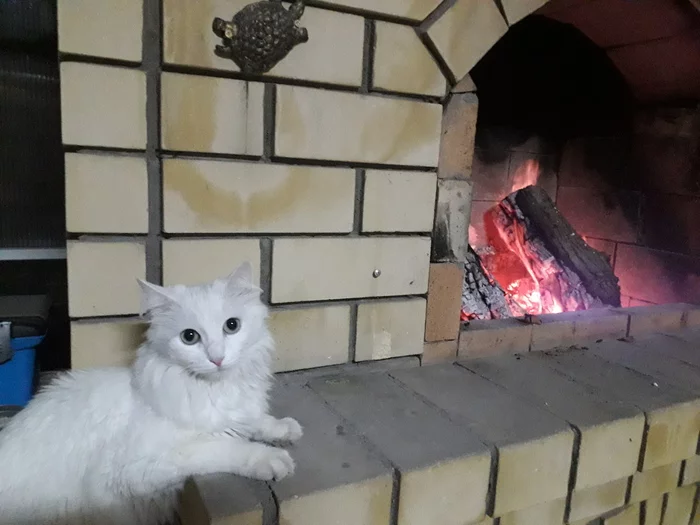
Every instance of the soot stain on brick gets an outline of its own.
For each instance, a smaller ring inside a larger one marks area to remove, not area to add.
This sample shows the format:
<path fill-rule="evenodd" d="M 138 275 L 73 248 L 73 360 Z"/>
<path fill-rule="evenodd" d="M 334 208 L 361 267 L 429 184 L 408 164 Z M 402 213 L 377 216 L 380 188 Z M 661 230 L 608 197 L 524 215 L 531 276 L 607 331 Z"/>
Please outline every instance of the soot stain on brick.
<path fill-rule="evenodd" d="M 198 221 L 205 225 L 242 225 L 252 228 L 258 227 L 292 212 L 297 205 L 312 188 L 310 171 L 304 168 L 288 167 L 288 174 L 280 183 L 269 188 L 256 191 L 245 197 L 235 191 L 223 189 L 210 180 L 192 163 L 185 161 L 169 168 L 166 162 L 164 182 L 164 191 L 176 193 L 196 215 Z M 331 195 L 326 197 L 333 200 Z"/>
<path fill-rule="evenodd" d="M 450 235 L 449 230 L 449 219 L 439 214 L 436 218 L 432 244 L 433 260 L 437 261 L 441 260 L 448 259 L 452 256 Z"/>

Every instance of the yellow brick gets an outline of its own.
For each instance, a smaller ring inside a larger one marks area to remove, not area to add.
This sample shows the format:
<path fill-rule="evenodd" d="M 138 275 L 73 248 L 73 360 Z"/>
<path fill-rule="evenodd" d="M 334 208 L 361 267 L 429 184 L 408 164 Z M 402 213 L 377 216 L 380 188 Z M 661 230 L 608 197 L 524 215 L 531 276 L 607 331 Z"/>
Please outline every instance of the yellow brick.
<path fill-rule="evenodd" d="M 421 364 L 426 365 L 449 362 L 455 362 L 457 354 L 458 340 L 452 341 L 426 342 L 423 347 L 423 351 L 421 359 Z"/>
<path fill-rule="evenodd" d="M 362 232 L 432 232 L 437 186 L 437 178 L 434 172 L 408 172 L 380 171 L 368 170 L 365 177 L 362 225 Z M 328 198 L 322 196 L 322 201 Z"/>
<path fill-rule="evenodd" d="M 277 309 L 271 311 L 269 323 L 277 348 L 274 358 L 273 368 L 277 372 L 325 366 L 343 363 L 349 360 L 350 307 L 345 305 L 327 307 L 309 308 Z"/>
<path fill-rule="evenodd" d="M 567 430 L 541 439 L 499 448 L 499 458 L 494 511 L 495 515 L 503 515 L 511 511 L 528 508 L 535 504 L 562 498 L 566 496 L 571 463 L 571 451 L 573 443 L 573 434 Z"/>
<path fill-rule="evenodd" d="M 58 39 L 59 51 L 63 53 L 71 53 L 133 61 L 137 62 L 141 60 L 142 49 L 143 13 L 143 0 L 104 0 L 97 2 L 90 0 L 60 0 L 57 5 L 58 25 Z"/>
<path fill-rule="evenodd" d="M 456 78 L 460 78 L 467 74 L 486 53 L 505 33 L 508 28 L 495 3 L 481 0 L 458 0 L 427 32 Z"/>
<path fill-rule="evenodd" d="M 286 525 L 327 525 L 330 519 L 336 525 L 386 525 L 390 519 L 392 488 L 391 480 L 384 477 L 357 485 L 352 484 L 314 493 L 280 502 L 280 508 L 279 512 L 280 522 Z M 328 513 L 333 513 L 331 518 Z"/>
<path fill-rule="evenodd" d="M 304 430 L 304 438 L 296 444 L 292 452 L 297 466 L 294 476 L 272 485 L 279 513 L 279 523 L 286 525 L 354 525 L 358 524 L 385 525 L 389 523 L 392 506 L 393 481 L 392 468 L 373 454 L 353 432 L 342 432 L 345 422 L 335 415 L 320 397 L 308 388 L 301 386 L 284 386 L 278 385 L 272 395 L 275 411 L 298 420 Z"/>
<path fill-rule="evenodd" d="M 455 340 L 459 336 L 460 324 L 460 313 L 462 294 L 462 286 L 464 278 L 464 266 L 460 264 L 444 263 L 430 264 L 427 309 L 425 327 L 425 340 L 431 342 Z"/>
<path fill-rule="evenodd" d="M 145 323 L 135 319 L 131 320 L 113 320 L 100 322 L 88 321 L 71 321 L 71 368 L 76 369 L 86 369 L 94 367 L 115 366 L 127 366 L 132 363 L 136 355 L 136 350 L 144 340 L 146 327 Z"/>
<path fill-rule="evenodd" d="M 67 247 L 69 314 L 73 317 L 101 316 L 125 314 L 136 314 L 140 312 L 140 291 L 136 279 L 145 279 L 145 246 L 137 242 L 91 242 L 69 241 Z"/>
<path fill-rule="evenodd" d="M 425 299 L 420 298 L 407 301 L 388 301 L 363 303 L 358 306 L 355 357 L 355 361 L 362 361 L 384 359 L 409 355 L 418 355 L 422 353 L 423 349 L 426 303 Z"/>
<path fill-rule="evenodd" d="M 237 266 L 247 261 L 252 265 L 254 283 L 259 284 L 260 264 L 260 247 L 258 239 L 171 239 L 163 241 L 163 284 L 170 286 L 178 284 L 190 285 L 207 283 L 213 280 L 226 277 L 234 271 Z"/>
<path fill-rule="evenodd" d="M 698 487 L 694 485 L 690 485 L 675 490 L 668 494 L 668 498 L 663 523 L 665 525 L 685 525 L 689 523 L 697 495 Z"/>
<path fill-rule="evenodd" d="M 446 106 L 443 119 L 438 173 L 440 178 L 447 179 L 471 179 L 472 170 L 478 111 L 478 99 L 474 93 L 453 94 Z"/>
<path fill-rule="evenodd" d="M 661 525 L 661 521 L 663 512 L 663 507 L 664 499 L 663 495 L 648 499 L 644 504 L 645 508 L 645 520 L 644 525 Z"/>
<path fill-rule="evenodd" d="M 685 465 L 684 470 L 682 484 L 687 485 L 695 483 L 700 483 L 700 455 L 696 455 L 691 458 L 685 461 Z"/>
<path fill-rule="evenodd" d="M 574 321 L 574 340 L 576 344 L 583 345 L 602 340 L 612 340 L 625 337 L 627 332 L 628 316 L 623 314 L 622 315 L 603 309 L 589 310 L 576 313 Z"/>
<path fill-rule="evenodd" d="M 643 470 L 651 469 L 691 457 L 696 453 L 698 435 L 700 431 L 700 399 L 696 401 L 674 405 L 662 410 L 653 411 L 647 415 L 647 422 L 648 426 L 646 446 L 644 453 Z"/>
<path fill-rule="evenodd" d="M 161 81 L 161 126 L 162 130 L 161 143 L 164 149 L 180 151 L 256 155 L 262 155 L 263 129 L 263 84 L 237 80 L 171 73 L 163 73 Z"/>
<path fill-rule="evenodd" d="M 296 302 L 343 298 L 424 294 L 427 290 L 429 262 L 430 239 L 426 237 L 321 238 L 302 238 L 276 239 L 273 244 L 272 301 L 276 303 Z M 382 272 L 378 277 L 374 277 L 375 270 Z"/>
<path fill-rule="evenodd" d="M 603 525 L 639 525 L 640 521 L 640 508 L 638 504 L 627 507 L 619 513 L 602 521 Z"/>
<path fill-rule="evenodd" d="M 500 518 L 500 525 L 561 525 L 564 521 L 564 516 L 566 499 L 562 498 L 554 501 L 542 503 L 526 509 L 512 512 L 504 515 Z"/>
<path fill-rule="evenodd" d="M 541 317 L 541 324 L 536 324 L 532 326 L 532 333 L 531 350 L 538 351 L 549 350 L 556 347 L 568 347 L 574 344 L 575 340 L 574 335 L 574 330 L 575 316 L 571 313 L 563 313 L 559 314 L 546 314 Z"/>
<path fill-rule="evenodd" d="M 419 2 L 408 2 L 405 0 L 383 0 L 379 1 L 373 0 L 330 0 L 330 4 L 349 7 L 361 10 L 391 15 L 420 21 L 424 19 L 436 8 L 440 5 L 441 0 L 422 0 Z"/>
<path fill-rule="evenodd" d="M 435 61 L 412 27 L 384 22 L 376 22 L 376 37 L 373 82 L 374 87 L 391 91 L 444 97 L 446 90 L 446 80 Z"/>
<path fill-rule="evenodd" d="M 361 84 L 364 31 L 364 21 L 361 17 L 317 8 L 307 7 L 299 23 L 300 27 L 307 28 L 311 41 L 297 46 L 267 74 L 272 76 L 357 86 Z M 214 17 L 228 19 L 251 1 L 247 0 L 212 0 L 205 2 L 194 2 L 187 0 L 165 0 L 163 4 L 164 16 L 164 59 L 166 63 L 186 65 L 210 69 L 240 70 L 233 61 L 216 56 L 213 51 L 216 45 L 222 42 L 210 29 Z"/>
<path fill-rule="evenodd" d="M 629 477 L 606 483 L 606 484 L 580 490 L 575 490 L 572 495 L 571 504 L 571 509 L 569 518 L 571 522 L 577 522 L 591 519 L 618 508 L 624 506 Z"/>
<path fill-rule="evenodd" d="M 66 153 L 65 158 L 66 196 L 66 227 L 69 232 L 112 233 L 148 233 L 148 187 L 146 163 L 143 157 L 133 157 Z"/>
<path fill-rule="evenodd" d="M 630 319 L 629 336 L 641 336 L 649 333 L 663 331 L 675 331 L 680 329 L 682 324 L 684 313 L 687 308 L 686 304 L 668 304 L 664 305 L 659 305 L 627 308 L 623 311 L 630 315 Z"/>
<path fill-rule="evenodd" d="M 442 113 L 441 105 L 386 97 L 361 95 L 300 87 L 278 85 L 277 92 L 275 152 L 279 156 L 326 160 L 335 160 L 435 167 L 437 165 Z"/>
<path fill-rule="evenodd" d="M 509 24 L 514 24 L 527 16 L 546 4 L 550 0 L 503 0 L 502 4 Z"/>
<path fill-rule="evenodd" d="M 308 382 L 308 386 L 321 397 L 342 417 L 363 433 L 401 473 L 400 480 L 398 510 L 398 525 L 466 525 L 484 519 L 491 461 L 491 452 L 469 429 L 449 418 L 417 396 L 407 395 L 407 388 L 409 377 L 404 372 L 395 371 L 394 379 L 386 374 L 351 374 L 344 377 L 322 378 Z"/>
<path fill-rule="evenodd" d="M 208 160 L 165 159 L 163 163 L 163 190 L 165 231 L 183 233 L 348 233 L 353 229 L 355 190 L 355 171 L 348 169 L 326 168 Z"/>
<path fill-rule="evenodd" d="M 460 332 L 459 357 L 480 357 L 499 354 L 508 354 L 528 352 L 532 333 L 532 325 L 522 323 L 514 319 L 505 319 L 501 320 L 473 321 Z"/>
<path fill-rule="evenodd" d="M 237 71 L 238 67 L 230 60 L 217 57 L 213 52 L 216 45 L 221 43 L 211 29 L 213 18 L 218 17 L 230 20 L 233 15 L 249 4 L 249 0 L 211 0 L 204 2 L 193 2 L 186 0 L 163 0 L 162 8 L 163 12 L 163 59 L 165 63 L 186 65 L 212 69 L 224 69 Z"/>
<path fill-rule="evenodd" d="M 484 487 L 484 476 L 488 476 L 489 464 L 487 458 L 479 456 L 450 461 L 428 468 L 402 474 L 398 518 L 398 525 L 424 525 L 430 523 L 445 525 L 459 525 L 481 520 L 484 516 L 486 493 L 477 488 Z M 473 487 L 478 490 L 465 490 L 466 487 Z"/>
<path fill-rule="evenodd" d="M 74 145 L 145 149 L 146 141 L 146 81 L 144 72 L 133 69 L 69 62 L 63 62 L 60 67 L 61 81 L 61 106 L 63 143 Z"/>
<path fill-rule="evenodd" d="M 621 418 L 607 424 L 598 425 L 594 427 L 582 429 L 581 441 L 579 451 L 579 462 L 576 479 L 576 489 L 583 489 L 597 486 L 625 475 L 633 474 L 637 469 L 645 421 L 644 416 L 640 413 L 637 417 Z"/>
<path fill-rule="evenodd" d="M 636 503 L 668 492 L 678 486 L 681 464 L 680 462 L 659 467 L 643 472 L 636 472 L 633 477 L 629 503 Z"/>

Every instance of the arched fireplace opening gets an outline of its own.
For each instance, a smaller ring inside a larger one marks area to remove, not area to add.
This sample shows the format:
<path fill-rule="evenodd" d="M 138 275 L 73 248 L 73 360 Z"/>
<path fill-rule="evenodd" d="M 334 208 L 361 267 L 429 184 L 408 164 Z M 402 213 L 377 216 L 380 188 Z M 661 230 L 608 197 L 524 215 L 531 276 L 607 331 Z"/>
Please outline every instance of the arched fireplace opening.
<path fill-rule="evenodd" d="M 467 267 L 462 310 L 462 320 L 500 318 L 525 314 L 554 313 L 601 307 L 700 301 L 700 139 L 700 118 L 696 107 L 675 103 L 649 106 L 640 103 L 609 55 L 573 26 L 534 14 L 513 26 L 470 72 L 480 99 L 472 177 L 473 187 L 469 241 L 472 249 Z M 514 197 L 531 184 L 541 189 L 554 210 L 535 210 L 535 217 L 523 217 Z M 553 246 L 551 236 L 538 225 L 551 223 L 555 216 L 571 228 L 572 246 Z M 619 279 L 619 297 L 590 290 L 602 279 L 609 289 Z M 579 236 L 591 250 L 581 268 L 567 253 L 581 254 L 586 251 L 575 243 Z"/>

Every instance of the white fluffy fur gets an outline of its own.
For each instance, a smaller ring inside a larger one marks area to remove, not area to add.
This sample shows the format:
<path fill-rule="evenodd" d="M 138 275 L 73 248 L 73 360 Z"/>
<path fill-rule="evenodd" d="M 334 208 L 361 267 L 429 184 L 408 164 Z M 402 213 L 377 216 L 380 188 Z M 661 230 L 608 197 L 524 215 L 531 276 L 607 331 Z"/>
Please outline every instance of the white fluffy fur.
<path fill-rule="evenodd" d="M 259 297 L 260 290 L 251 284 L 251 266 L 245 263 L 228 278 L 203 286 L 163 288 L 141 282 L 146 313 L 151 325 L 133 367 L 74 371 L 60 377 L 41 392 L 0 433 L 0 525 L 56 524 L 147 525 L 164 523 L 173 518 L 177 494 L 188 476 L 227 471 L 258 479 L 279 479 L 293 473 L 294 463 L 286 450 L 265 444 L 297 440 L 302 434 L 300 425 L 290 418 L 279 420 L 268 415 L 267 394 L 271 383 L 270 364 L 273 342 L 265 323 L 267 312 Z M 188 327 L 202 334 L 200 343 L 190 346 L 183 344 L 179 334 Z M 235 335 L 224 332 L 224 322 L 232 316 L 241 319 L 241 328 Z M 220 367 L 212 362 L 224 358 Z"/>

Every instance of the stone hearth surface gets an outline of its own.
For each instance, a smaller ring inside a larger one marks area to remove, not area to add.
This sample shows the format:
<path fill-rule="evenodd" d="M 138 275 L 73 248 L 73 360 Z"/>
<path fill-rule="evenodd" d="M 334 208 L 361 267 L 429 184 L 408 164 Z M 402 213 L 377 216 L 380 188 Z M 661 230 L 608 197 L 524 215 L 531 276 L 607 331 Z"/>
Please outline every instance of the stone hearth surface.
<path fill-rule="evenodd" d="M 700 475 L 700 327 L 658 332 L 548 351 L 471 358 L 427 366 L 388 365 L 282 375 L 273 394 L 276 414 L 296 417 L 306 429 L 303 439 L 290 449 L 298 465 L 294 477 L 266 485 L 225 474 L 190 480 L 182 497 L 182 525 L 214 524 L 355 525 L 458 525 L 499 523 L 503 525 L 638 524 L 642 515 L 647 525 L 685 525 L 698 523 L 697 504 Z"/>

